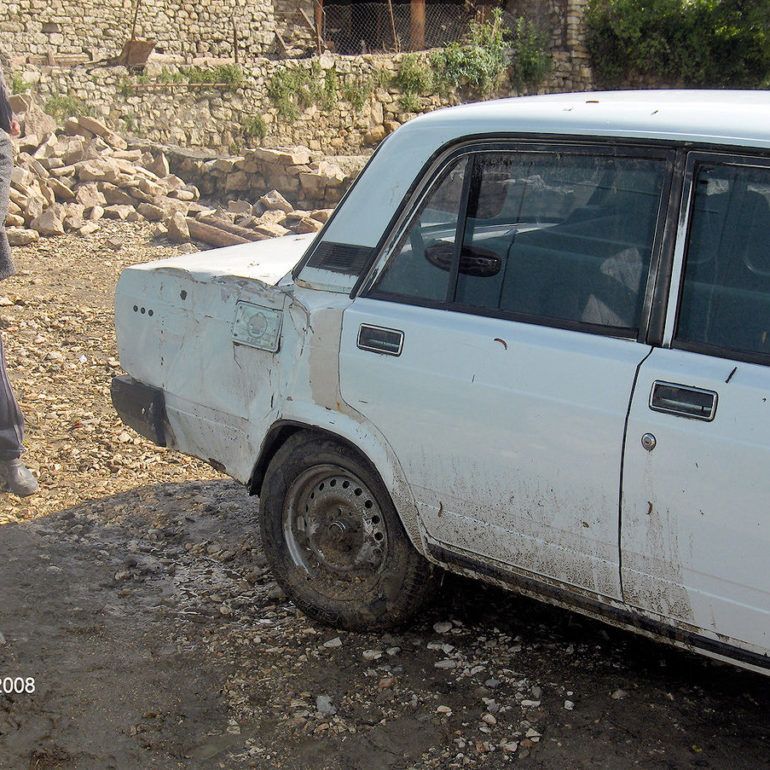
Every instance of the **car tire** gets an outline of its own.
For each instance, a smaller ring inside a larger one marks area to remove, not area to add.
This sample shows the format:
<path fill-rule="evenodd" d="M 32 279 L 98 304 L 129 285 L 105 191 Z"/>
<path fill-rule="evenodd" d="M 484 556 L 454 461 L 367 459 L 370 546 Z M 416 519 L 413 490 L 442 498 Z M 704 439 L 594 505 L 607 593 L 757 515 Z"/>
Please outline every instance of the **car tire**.
<path fill-rule="evenodd" d="M 403 624 L 419 609 L 434 588 L 433 567 L 411 544 L 385 486 L 376 473 L 347 445 L 316 433 L 302 432 L 291 436 L 273 458 L 266 473 L 261 494 L 261 535 L 266 558 L 278 583 L 299 608 L 310 617 L 331 626 L 358 631 L 387 628 Z"/>

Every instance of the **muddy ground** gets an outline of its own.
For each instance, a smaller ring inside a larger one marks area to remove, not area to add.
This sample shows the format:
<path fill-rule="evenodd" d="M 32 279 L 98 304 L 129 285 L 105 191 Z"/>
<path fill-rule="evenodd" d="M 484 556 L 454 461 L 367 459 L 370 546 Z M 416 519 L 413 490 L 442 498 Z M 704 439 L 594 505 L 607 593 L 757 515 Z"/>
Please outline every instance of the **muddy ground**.
<path fill-rule="evenodd" d="M 116 276 L 123 265 L 179 252 L 183 248 L 151 243 L 147 226 L 114 223 L 89 239 L 67 236 L 16 252 L 21 275 L 0 285 L 0 317 L 12 375 L 29 421 L 28 463 L 40 474 L 42 492 L 30 501 L 0 496 L 0 676 L 35 677 L 35 693 L 0 697 L 0 767 L 5 768 L 499 768 L 517 765 L 533 768 L 770 768 L 770 680 L 693 656 L 479 584 L 448 578 L 435 602 L 411 628 L 383 636 L 342 633 L 310 623 L 289 604 L 265 568 L 257 536 L 258 505 L 239 486 L 194 461 L 156 449 L 122 427 L 109 406 L 109 380 L 118 369 L 110 309 Z"/>

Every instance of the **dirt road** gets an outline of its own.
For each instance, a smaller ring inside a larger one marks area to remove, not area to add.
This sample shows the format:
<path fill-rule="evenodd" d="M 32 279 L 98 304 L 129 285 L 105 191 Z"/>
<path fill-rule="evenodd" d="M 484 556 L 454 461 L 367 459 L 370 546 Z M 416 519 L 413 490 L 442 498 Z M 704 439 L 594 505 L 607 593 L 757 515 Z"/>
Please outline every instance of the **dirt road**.
<path fill-rule="evenodd" d="M 35 677 L 35 693 L 0 697 L 0 768 L 460 768 L 464 767 L 599 768 L 770 768 L 770 680 L 704 660 L 478 584 L 448 578 L 437 601 L 411 629 L 383 636 L 342 633 L 310 623 L 288 603 L 264 566 L 257 534 L 258 505 L 240 487 L 197 462 L 158 450 L 122 428 L 109 407 L 108 382 L 117 368 L 110 312 L 114 282 L 122 265 L 177 252 L 177 247 L 151 245 L 146 226 L 115 224 L 92 238 L 65 237 L 17 252 L 22 274 L 0 287 L 0 324 L 5 332 L 12 373 L 30 422 L 29 463 L 41 474 L 42 494 L 28 502 L 0 496 L 0 676 Z"/>

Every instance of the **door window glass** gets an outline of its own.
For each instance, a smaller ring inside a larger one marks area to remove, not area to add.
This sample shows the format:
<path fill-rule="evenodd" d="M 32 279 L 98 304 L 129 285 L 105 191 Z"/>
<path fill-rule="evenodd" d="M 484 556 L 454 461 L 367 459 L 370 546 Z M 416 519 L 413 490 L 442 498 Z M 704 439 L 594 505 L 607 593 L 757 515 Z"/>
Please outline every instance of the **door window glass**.
<path fill-rule="evenodd" d="M 746 354 L 770 354 L 770 169 L 704 164 L 697 173 L 676 335 L 676 340 L 694 346 Z"/>
<path fill-rule="evenodd" d="M 644 158 L 614 157 L 554 152 L 550 153 L 505 152 L 479 154 L 474 163 L 455 297 L 456 304 L 556 324 L 609 327 L 621 334 L 637 332 L 666 173 L 665 161 Z"/>
<path fill-rule="evenodd" d="M 467 158 L 462 158 L 444 171 L 437 180 L 390 258 L 371 295 L 394 295 L 407 298 L 416 298 L 434 301 L 444 301 L 447 296 Z"/>

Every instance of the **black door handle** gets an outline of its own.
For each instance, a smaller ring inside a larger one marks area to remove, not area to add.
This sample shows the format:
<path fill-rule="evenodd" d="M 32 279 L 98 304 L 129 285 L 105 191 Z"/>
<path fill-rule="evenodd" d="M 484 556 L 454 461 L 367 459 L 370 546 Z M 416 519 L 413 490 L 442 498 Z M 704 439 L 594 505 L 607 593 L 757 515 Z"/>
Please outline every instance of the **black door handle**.
<path fill-rule="evenodd" d="M 660 381 L 654 381 L 650 396 L 649 406 L 652 410 L 705 421 L 712 421 L 715 416 L 718 400 L 718 396 L 716 392 L 695 387 Z"/>
<path fill-rule="evenodd" d="M 361 324 L 358 335 L 357 345 L 360 349 L 399 357 L 403 349 L 404 333 L 399 330 L 381 327 L 365 324 Z"/>

